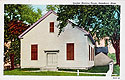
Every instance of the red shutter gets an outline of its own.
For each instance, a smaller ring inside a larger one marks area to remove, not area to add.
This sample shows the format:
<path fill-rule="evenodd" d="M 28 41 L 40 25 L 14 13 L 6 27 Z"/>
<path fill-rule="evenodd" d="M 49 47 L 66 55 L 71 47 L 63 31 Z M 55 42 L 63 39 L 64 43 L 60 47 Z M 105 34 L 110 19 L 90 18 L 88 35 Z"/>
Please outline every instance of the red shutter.
<path fill-rule="evenodd" d="M 93 62 L 94 60 L 94 47 L 93 49 Z"/>
<path fill-rule="evenodd" d="M 90 44 L 89 46 L 89 62 L 90 60 Z"/>
<path fill-rule="evenodd" d="M 35 43 L 35 45 L 31 45 L 31 60 L 37 60 L 38 54 L 38 47 Z"/>
<path fill-rule="evenodd" d="M 91 46 L 91 62 L 93 59 L 93 51 Z"/>
<path fill-rule="evenodd" d="M 93 62 L 94 58 L 94 48 L 91 47 L 92 50 L 91 51 L 92 55 L 91 53 L 91 58 L 93 59 L 91 59 Z"/>
<path fill-rule="evenodd" d="M 70 46 L 71 45 L 67 44 L 67 60 L 70 60 Z"/>
<path fill-rule="evenodd" d="M 50 32 L 54 32 L 54 22 L 50 22 Z"/>
<path fill-rule="evenodd" d="M 74 43 L 67 43 L 67 60 L 74 60 Z"/>

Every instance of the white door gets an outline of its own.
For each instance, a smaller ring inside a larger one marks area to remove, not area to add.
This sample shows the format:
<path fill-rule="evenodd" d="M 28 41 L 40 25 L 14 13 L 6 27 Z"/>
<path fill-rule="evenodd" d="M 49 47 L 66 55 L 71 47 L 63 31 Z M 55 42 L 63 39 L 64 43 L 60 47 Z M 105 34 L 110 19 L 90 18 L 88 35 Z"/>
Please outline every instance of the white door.
<path fill-rule="evenodd" d="M 51 66 L 56 67 L 57 65 L 57 54 L 55 53 L 48 53 L 47 56 L 47 66 Z"/>

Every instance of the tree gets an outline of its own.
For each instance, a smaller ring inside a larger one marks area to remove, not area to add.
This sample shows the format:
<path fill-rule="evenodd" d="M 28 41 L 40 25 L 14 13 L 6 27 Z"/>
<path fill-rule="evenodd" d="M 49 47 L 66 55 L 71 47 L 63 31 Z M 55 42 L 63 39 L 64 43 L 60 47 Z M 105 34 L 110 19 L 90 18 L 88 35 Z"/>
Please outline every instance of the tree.
<path fill-rule="evenodd" d="M 25 24 L 21 21 L 14 20 L 9 23 L 8 24 L 9 29 L 7 30 L 10 32 L 10 36 L 12 36 L 11 39 L 12 37 L 10 49 L 9 47 L 8 50 L 9 51 L 5 50 L 8 52 L 5 54 L 5 56 L 4 61 L 7 62 L 9 58 L 11 62 L 11 70 L 15 69 L 14 68 L 14 65 L 19 64 L 20 64 L 20 40 L 18 39 L 18 35 L 19 35 L 30 26 L 26 24 Z M 5 47 L 6 50 L 7 48 Z"/>
<path fill-rule="evenodd" d="M 12 4 L 5 4 L 4 7 L 4 34 L 5 32 L 4 38 L 5 42 L 7 40 L 12 40 L 13 36 L 12 38 L 13 35 L 9 35 L 11 34 L 9 30 L 8 32 L 9 29 L 8 24 L 9 23 L 14 20 L 22 21 L 22 22 L 26 24 L 31 25 L 39 19 L 42 15 L 41 13 L 43 12 L 39 9 L 38 8 L 37 12 L 35 12 L 31 5 L 26 5 Z"/>
<path fill-rule="evenodd" d="M 57 11 L 57 10 L 59 7 L 59 5 L 47 5 L 46 8 L 47 11 L 54 10 L 52 11 Z"/>
<path fill-rule="evenodd" d="M 13 60 L 10 60 L 14 62 L 14 64 L 13 66 L 13 63 L 11 65 L 11 68 L 14 67 L 14 66 L 15 65 L 18 64 L 20 64 L 20 40 L 18 38 L 19 35 L 29 27 L 29 25 L 30 25 L 37 21 L 42 15 L 41 16 L 42 11 L 39 9 L 38 8 L 37 12 L 35 12 L 31 5 L 27 5 L 11 4 L 5 4 L 4 7 L 4 42 L 7 43 L 9 41 L 11 41 L 11 45 L 9 49 L 6 46 L 5 48 L 5 52 L 3 53 L 7 53 L 3 55 L 5 56 L 4 58 L 4 62 L 6 62 L 6 59 L 9 59 L 7 58 L 11 59 L 11 57 L 14 58 L 14 61 Z"/>
<path fill-rule="evenodd" d="M 79 25 L 77 26 L 83 28 L 86 30 L 90 33 L 91 33 L 92 36 L 96 35 L 94 39 L 99 42 L 100 39 L 108 36 L 110 39 L 116 52 L 115 51 L 116 55 L 117 64 L 121 65 L 120 64 L 120 6 L 116 5 L 77 5 L 79 6 L 71 5 L 73 6 L 66 5 L 63 5 L 59 6 L 57 14 L 58 14 L 58 18 L 57 19 L 59 22 L 59 27 L 60 31 L 59 34 L 61 33 L 62 29 L 62 28 L 66 26 L 67 22 L 68 19 L 73 20 L 75 23 L 75 25 Z M 74 26 L 74 24 L 72 25 Z"/>

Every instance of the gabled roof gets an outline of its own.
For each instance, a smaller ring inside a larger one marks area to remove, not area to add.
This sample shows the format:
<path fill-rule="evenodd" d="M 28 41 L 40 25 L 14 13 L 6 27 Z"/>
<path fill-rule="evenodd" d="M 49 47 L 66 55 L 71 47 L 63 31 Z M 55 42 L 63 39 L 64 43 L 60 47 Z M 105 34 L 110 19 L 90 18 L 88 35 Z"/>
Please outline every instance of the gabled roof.
<path fill-rule="evenodd" d="M 52 13 L 56 15 L 58 14 L 52 10 L 49 11 L 42 17 L 32 25 L 20 35 L 19 34 L 18 38 L 21 38 L 28 32 L 38 24 L 48 16 Z M 95 45 L 95 42 L 92 37 L 90 33 L 89 33 L 85 30 L 83 28 L 77 27 L 78 29 L 86 33 L 85 36 L 88 36 L 90 40 L 91 40 L 94 45 Z M 69 23 L 74 24 L 74 23 L 68 20 Z"/>
<path fill-rule="evenodd" d="M 48 16 L 52 13 L 56 15 L 57 15 L 56 12 L 55 12 L 51 10 L 49 11 L 42 17 L 32 25 L 20 35 L 19 34 L 18 38 L 21 38 L 28 32 L 38 24 Z"/>

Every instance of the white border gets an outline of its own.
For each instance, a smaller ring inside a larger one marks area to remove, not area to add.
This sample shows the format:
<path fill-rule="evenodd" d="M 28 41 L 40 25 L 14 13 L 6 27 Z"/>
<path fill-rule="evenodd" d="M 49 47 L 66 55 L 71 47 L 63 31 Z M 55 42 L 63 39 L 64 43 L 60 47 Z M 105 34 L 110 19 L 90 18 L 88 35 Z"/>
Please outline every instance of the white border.
<path fill-rule="evenodd" d="M 125 54 L 123 50 L 124 50 L 125 42 L 125 35 L 124 37 L 125 30 L 124 32 L 125 28 L 125 15 L 124 17 L 125 13 L 125 1 L 119 0 L 111 0 L 113 1 L 105 0 L 93 0 L 95 1 L 91 0 L 87 1 L 89 0 L 50 0 L 52 1 L 48 0 L 23 0 L 25 1 L 17 0 L 0 0 L 0 60 L 1 58 L 0 63 L 0 80 L 25 80 L 23 79 L 32 80 L 56 80 L 54 79 L 59 80 L 59 79 L 64 80 L 71 80 L 69 79 L 76 80 L 83 80 L 81 79 L 88 80 L 123 80 L 125 79 L 124 75 L 125 76 L 124 68 L 125 68 L 124 62 L 124 58 Z M 3 75 L 3 55 L 2 55 L 4 51 L 3 47 L 4 48 L 3 44 L 4 46 L 4 4 L 30 4 L 45 5 L 53 4 L 64 5 L 73 5 L 73 2 L 90 2 L 88 3 L 93 2 L 113 2 L 118 3 L 115 5 L 121 5 L 121 22 L 120 29 L 121 27 L 120 32 L 121 32 L 120 35 L 121 42 L 120 43 L 121 47 L 120 45 L 120 51 L 121 55 L 120 53 L 121 57 L 120 55 L 121 58 L 120 79 L 116 79 L 110 78 L 110 79 L 105 77 L 101 77 L 85 76 L 14 76 L 16 75 L 12 76 L 7 76 Z"/>

